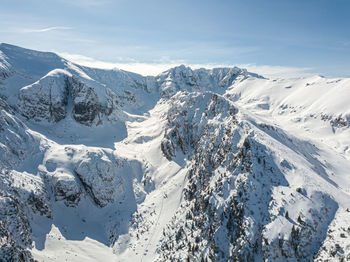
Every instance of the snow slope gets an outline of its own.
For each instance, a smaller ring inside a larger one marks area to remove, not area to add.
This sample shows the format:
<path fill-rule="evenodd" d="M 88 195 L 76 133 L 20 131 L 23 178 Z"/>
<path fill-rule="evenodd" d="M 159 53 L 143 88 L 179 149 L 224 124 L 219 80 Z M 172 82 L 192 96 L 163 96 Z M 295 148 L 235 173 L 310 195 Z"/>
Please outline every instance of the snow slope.
<path fill-rule="evenodd" d="M 0 258 L 5 261 L 95 261 L 341 261 L 350 261 L 350 178 L 349 174 L 350 166 L 350 79 L 330 79 L 319 76 L 291 79 L 268 79 L 240 68 L 193 69 L 183 66 L 172 68 L 155 77 L 143 76 L 121 70 L 103 70 L 80 66 L 51 53 L 40 52 L 0 43 Z"/>

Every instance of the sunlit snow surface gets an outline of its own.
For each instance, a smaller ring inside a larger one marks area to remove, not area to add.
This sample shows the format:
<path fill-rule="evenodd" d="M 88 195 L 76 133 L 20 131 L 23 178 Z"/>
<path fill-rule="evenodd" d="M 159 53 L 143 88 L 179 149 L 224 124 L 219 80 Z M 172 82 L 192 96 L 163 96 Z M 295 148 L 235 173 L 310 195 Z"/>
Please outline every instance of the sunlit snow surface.
<path fill-rule="evenodd" d="M 33 248 L 32 253 L 38 261 L 153 261 L 161 258 L 161 245 L 165 239 L 163 230 L 176 219 L 181 220 L 182 204 L 186 203 L 184 196 L 184 190 L 188 184 L 187 176 L 192 163 L 193 149 L 184 152 L 177 147 L 175 158 L 167 159 L 161 149 L 161 144 L 169 128 L 168 117 L 177 110 L 188 110 L 199 125 L 199 135 L 206 125 L 216 128 L 232 125 L 230 118 L 224 110 L 206 122 L 206 105 L 212 103 L 213 93 L 218 94 L 222 108 L 236 107 L 237 134 L 265 147 L 267 157 L 283 174 L 278 186 L 271 184 L 273 200 L 267 210 L 271 220 L 265 225 L 263 234 L 268 241 L 289 234 L 300 213 L 308 217 L 308 209 L 320 210 L 327 206 L 330 215 L 322 222 L 315 233 L 322 243 L 315 242 L 316 252 L 323 247 L 330 249 L 337 243 L 349 253 L 350 236 L 348 229 L 350 218 L 350 154 L 350 79 L 330 79 L 318 76 L 292 79 L 268 79 L 237 69 L 192 70 L 183 66 L 171 69 L 158 76 L 146 78 L 135 74 L 122 71 L 109 71 L 81 67 L 52 54 L 36 52 L 2 44 L 0 48 L 0 69 L 8 74 L 0 83 L 0 94 L 13 107 L 20 103 L 18 94 L 28 87 L 36 94 L 33 83 L 47 85 L 45 81 L 59 70 L 65 76 L 76 75 L 80 82 L 93 87 L 102 106 L 108 107 L 111 97 L 121 99 L 109 115 L 101 113 L 102 122 L 84 125 L 75 121 L 72 115 L 73 101 L 66 101 L 67 115 L 57 123 L 46 119 L 26 120 L 19 112 L 2 110 L 2 115 L 5 131 L 0 132 L 2 152 L 0 166 L 2 170 L 15 170 L 13 186 L 25 195 L 33 189 L 28 185 L 21 185 L 21 181 L 28 183 L 32 176 L 39 182 L 32 184 L 35 191 L 42 183 L 46 189 L 51 218 L 40 215 L 34 211 L 27 211 L 32 231 Z M 8 149 L 17 138 L 24 154 L 20 159 Z M 228 168 L 222 164 L 212 175 L 217 176 Z M 329 252 L 319 251 L 318 259 L 328 258 Z M 68 201 L 62 190 L 75 197 Z M 307 193 L 297 194 L 296 188 L 302 188 Z M 335 231 L 334 240 L 325 234 Z M 211 92 L 202 99 L 197 98 L 205 92 Z M 225 202 L 217 196 L 218 203 Z M 288 210 L 289 218 L 284 214 Z"/>

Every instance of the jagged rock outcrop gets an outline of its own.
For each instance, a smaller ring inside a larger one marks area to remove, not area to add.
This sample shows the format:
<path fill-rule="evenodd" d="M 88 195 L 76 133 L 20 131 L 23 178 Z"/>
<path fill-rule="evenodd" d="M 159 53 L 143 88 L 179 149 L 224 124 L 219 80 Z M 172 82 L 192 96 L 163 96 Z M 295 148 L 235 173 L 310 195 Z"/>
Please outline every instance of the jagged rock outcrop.
<path fill-rule="evenodd" d="M 67 110 L 66 108 L 68 101 L 68 96 L 69 92 L 67 82 L 70 75 L 69 73 L 63 70 L 58 69 L 52 71 L 35 83 L 20 89 L 19 98 L 19 107 L 22 114 L 27 118 L 39 121 L 44 119 L 50 122 L 57 122 L 65 118 L 67 114 Z"/>
<path fill-rule="evenodd" d="M 7 61 L 6 58 L 5 54 L 1 51 L 0 52 L 0 80 L 4 80 L 12 76 L 14 72 L 12 71 L 11 66 Z M 1 85 L 1 81 L 0 83 Z"/>
<path fill-rule="evenodd" d="M 160 87 L 161 93 L 163 97 L 169 98 L 177 92 L 186 90 L 190 92 L 197 91 L 212 91 L 221 94 L 225 92 L 225 90 L 236 82 L 239 82 L 244 80 L 250 76 L 263 78 L 256 74 L 250 73 L 246 70 L 235 67 L 231 68 L 217 68 L 209 70 L 204 68 L 195 70 L 182 65 L 168 70 L 156 77 L 156 81 Z"/>
<path fill-rule="evenodd" d="M 220 95 L 211 92 L 195 93 L 190 93 L 186 92 L 180 92 L 171 99 L 171 106 L 167 115 L 167 125 L 164 138 L 161 144 L 161 148 L 165 156 L 170 160 L 176 156 L 176 152 L 179 148 L 185 154 L 189 153 L 190 148 L 195 148 L 203 135 L 215 129 L 215 127 L 210 125 L 210 121 L 214 119 L 229 118 L 234 123 L 236 122 L 235 115 L 238 110 L 232 103 Z"/>
<path fill-rule="evenodd" d="M 34 261 L 31 254 L 28 249 L 32 248 L 32 240 L 31 236 L 32 230 L 30 225 L 30 221 L 34 215 L 43 216 L 48 218 L 52 218 L 51 210 L 49 201 L 49 197 L 44 185 L 39 177 L 35 177 L 31 174 L 23 173 L 12 171 L 8 172 L 3 170 L 0 174 L 0 201 L 1 205 L 0 214 L 0 241 L 1 245 L 0 250 L 0 256 L 3 261 Z"/>
<path fill-rule="evenodd" d="M 273 160 L 273 152 L 255 137 L 267 136 L 248 123 L 241 120 L 234 105 L 221 96 L 210 94 L 183 93 L 172 98 L 178 102 L 169 109 L 167 129 L 161 147 L 165 156 L 169 159 L 174 158 L 180 149 L 186 155 L 189 151 L 191 164 L 187 175 L 188 183 L 184 190 L 185 199 L 171 221 L 163 231 L 163 239 L 158 250 L 160 256 L 159 261 L 169 260 L 176 261 L 287 261 L 310 261 L 315 255 L 325 237 L 326 231 L 337 209 L 337 204 L 326 194 L 315 192 L 307 197 L 305 191 L 299 188 L 293 194 L 285 196 L 276 195 L 273 189 L 279 187 L 288 188 L 288 183 L 284 177 L 283 168 L 293 168 L 285 159 L 279 167 Z M 286 215 L 286 201 L 290 203 L 297 202 L 309 207 L 307 215 L 300 212 L 298 217 L 290 211 L 291 215 Z M 282 216 L 286 221 L 285 228 L 278 224 Z M 270 234 L 271 231 L 280 231 L 280 235 Z M 282 201 L 280 207 L 275 198 Z"/>
<path fill-rule="evenodd" d="M 250 128 L 244 123 L 239 121 L 237 117 L 237 110 L 232 103 L 220 96 L 211 94 L 205 94 L 210 97 L 205 100 L 206 104 L 199 100 L 194 103 L 190 96 L 177 108 L 172 108 L 168 112 L 177 112 L 172 117 L 170 123 L 174 123 L 172 130 L 166 133 L 166 141 L 168 136 L 172 137 L 174 144 L 181 148 L 185 153 L 188 149 L 183 146 L 184 144 L 192 148 L 191 165 L 187 174 L 188 183 L 184 191 L 185 199 L 172 221 L 164 231 L 164 238 L 159 251 L 161 255 L 160 260 L 173 260 L 178 261 L 189 260 L 198 261 L 202 259 L 210 261 L 250 261 L 262 255 L 262 237 L 260 233 L 264 224 L 271 193 L 271 187 L 286 183 L 278 169 L 265 153 L 267 149 L 253 139 L 253 133 L 247 136 L 246 132 Z M 188 140 L 193 143 L 182 143 L 187 140 L 183 134 L 191 134 L 193 129 L 196 133 L 195 138 Z M 183 119 L 183 115 L 199 114 L 194 118 Z M 186 129 L 186 125 L 197 124 L 197 127 Z M 186 108 L 190 112 L 184 112 L 179 108 Z M 178 250 L 175 254 L 172 250 Z"/>
<path fill-rule="evenodd" d="M 17 261 L 30 262 L 34 261 L 33 257 L 27 247 L 31 247 L 30 228 L 26 215 L 24 214 L 22 201 L 9 196 L 5 196 L 3 192 L 0 191 L 0 201 L 1 205 L 0 216 L 0 260 L 5 262 L 10 261 Z"/>
<path fill-rule="evenodd" d="M 73 109 L 72 114 L 74 119 L 81 124 L 90 125 L 95 121 L 98 125 L 102 120 L 102 106 L 98 96 L 93 88 L 84 83 L 80 82 L 76 77 L 72 77 L 72 78 L 68 80 L 72 96 L 73 104 Z"/>
<path fill-rule="evenodd" d="M 16 117 L 14 112 L 5 101 L 0 98 L 0 154 L 2 157 L 0 163 L 0 170 L 10 169 L 18 166 L 30 153 L 31 146 L 38 144 L 38 140 L 29 133 L 27 128 L 21 120 Z"/>
<path fill-rule="evenodd" d="M 83 190 L 79 185 L 79 183 L 72 173 L 65 173 L 61 171 L 56 171 L 51 177 L 47 176 L 51 183 L 55 199 L 55 201 L 62 201 L 66 204 L 64 205 L 71 207 L 75 207 L 79 204 Z"/>
<path fill-rule="evenodd" d="M 327 231 L 327 235 L 314 259 L 315 262 L 329 261 L 350 261 L 350 228 L 349 224 L 350 220 L 350 209 L 339 208 L 336 214 L 334 219 L 329 227 Z"/>
<path fill-rule="evenodd" d="M 103 124 L 103 118 L 110 115 L 116 110 L 117 100 L 116 96 L 111 90 L 91 81 L 83 81 L 83 79 L 75 76 L 64 70 L 58 69 L 52 71 L 42 78 L 33 84 L 22 88 L 19 93 L 19 109 L 22 115 L 29 119 L 37 121 L 45 120 L 49 122 L 58 122 L 66 118 L 68 114 L 71 114 L 74 120 L 81 124 L 89 126 Z M 71 100 L 72 105 L 67 104 Z"/>
<path fill-rule="evenodd" d="M 91 251 L 78 246 L 88 238 L 89 247 L 98 243 L 100 249 L 111 245 L 119 261 L 270 261 L 347 261 L 349 257 L 349 182 L 346 173 L 349 168 L 349 110 L 347 99 L 349 80 L 329 80 L 317 77 L 294 80 L 267 79 L 239 68 L 193 69 L 183 66 L 175 67 L 155 76 L 146 77 L 117 69 L 109 70 L 95 69 L 74 64 L 52 53 L 46 53 L 0 44 L 0 261 L 33 261 L 30 249 L 43 255 L 53 242 L 54 252 L 65 245 L 56 245 L 57 241 L 76 241 L 77 250 Z"/>
<path fill-rule="evenodd" d="M 84 188 L 98 206 L 103 207 L 109 203 L 113 203 L 117 198 L 122 199 L 125 193 L 124 182 L 118 171 L 123 168 L 123 162 L 101 151 L 99 152 L 88 152 L 84 160 L 77 163 L 74 171 L 80 180 Z"/>
<path fill-rule="evenodd" d="M 265 226 L 263 233 L 264 239 L 263 252 L 264 258 L 273 261 L 291 261 L 294 259 L 301 261 L 308 261 L 313 259 L 320 248 L 326 236 L 327 230 L 338 208 L 337 203 L 327 195 L 321 192 L 314 192 L 309 196 L 297 189 L 295 193 L 290 195 L 286 195 L 279 198 L 290 203 L 294 201 L 304 202 L 304 205 L 308 207 L 307 213 L 305 209 L 291 212 L 285 211 L 289 210 L 288 205 L 281 206 L 274 200 L 270 201 L 269 208 L 269 212 L 271 220 L 269 224 Z M 284 209 L 284 219 L 293 223 L 281 225 L 276 211 L 280 212 Z M 278 236 L 271 240 L 271 232 L 279 228 L 284 228 Z"/>

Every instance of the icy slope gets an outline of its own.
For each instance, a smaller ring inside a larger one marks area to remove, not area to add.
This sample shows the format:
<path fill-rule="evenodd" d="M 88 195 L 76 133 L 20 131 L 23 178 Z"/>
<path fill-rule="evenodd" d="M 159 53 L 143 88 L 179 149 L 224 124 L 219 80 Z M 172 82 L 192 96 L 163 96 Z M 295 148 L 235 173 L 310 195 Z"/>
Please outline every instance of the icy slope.
<path fill-rule="evenodd" d="M 172 68 L 155 77 L 147 77 L 120 70 L 105 70 L 89 68 L 74 64 L 52 53 L 40 52 L 0 43 L 0 257 L 6 261 L 29 261 L 34 258 L 40 261 L 282 261 L 349 261 L 350 178 L 348 172 L 350 168 L 350 127 L 350 79 L 329 79 L 318 76 L 295 79 L 268 79 L 239 68 L 193 69 L 183 66 Z"/>

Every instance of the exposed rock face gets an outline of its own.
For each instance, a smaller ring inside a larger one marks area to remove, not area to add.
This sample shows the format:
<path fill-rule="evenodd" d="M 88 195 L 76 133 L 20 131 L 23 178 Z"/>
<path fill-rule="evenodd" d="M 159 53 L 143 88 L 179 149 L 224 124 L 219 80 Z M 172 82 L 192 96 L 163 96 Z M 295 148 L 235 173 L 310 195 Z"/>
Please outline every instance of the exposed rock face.
<path fill-rule="evenodd" d="M 64 201 L 65 205 L 71 207 L 76 207 L 79 203 L 81 199 L 82 190 L 74 176 L 72 174 L 56 172 L 52 177 L 52 178 L 51 182 L 53 186 L 53 190 L 56 202 L 57 201 Z"/>
<path fill-rule="evenodd" d="M 30 253 L 27 249 L 32 247 L 30 219 L 34 215 L 44 216 L 48 218 L 52 218 L 48 194 L 40 178 L 36 177 L 30 174 L 13 171 L 9 172 L 3 170 L 0 176 L 0 201 L 1 205 L 0 214 L 0 241 L 1 245 L 0 252 L 1 258 L 5 261 L 34 261 Z"/>
<path fill-rule="evenodd" d="M 1 174 L 2 182 L 1 186 L 4 191 L 12 196 L 19 196 L 24 200 L 27 205 L 27 207 L 31 214 L 37 214 L 41 216 L 45 216 L 52 219 L 49 197 L 48 193 L 44 184 L 42 181 L 41 177 L 36 177 L 31 174 L 24 172 L 11 171 L 10 173 L 5 171 Z"/>
<path fill-rule="evenodd" d="M 328 85 L 340 86 L 344 95 L 335 97 L 345 109 L 349 81 L 314 79 L 285 80 L 268 80 L 239 68 L 193 69 L 183 66 L 170 69 L 157 76 L 147 77 L 119 70 L 106 70 L 89 68 L 73 64 L 54 54 L 31 51 L 0 44 L 0 261 L 33 261 L 30 249 L 37 250 L 41 239 L 50 242 L 49 234 L 54 224 L 62 234 L 62 241 L 71 240 L 83 241 L 88 238 L 113 247 L 119 261 L 151 259 L 157 261 L 346 261 L 350 259 L 350 214 L 347 171 L 350 167 L 348 163 L 348 142 L 343 148 L 329 149 L 327 144 L 299 138 L 292 132 L 285 132 L 286 123 L 299 123 L 304 131 L 308 122 L 319 124 L 325 132 L 327 127 L 333 128 L 327 138 L 337 137 L 336 145 L 348 136 L 348 109 L 340 112 L 328 109 L 335 104 L 322 99 L 306 103 L 312 93 L 312 85 L 305 82 L 322 83 L 321 87 L 328 90 Z M 283 115 L 296 117 L 291 120 L 278 122 Z M 308 97 L 299 107 L 301 93 Z"/>
<path fill-rule="evenodd" d="M 14 72 L 12 71 L 11 66 L 6 60 L 6 57 L 2 51 L 0 51 L 0 80 L 4 80 L 12 76 Z"/>
<path fill-rule="evenodd" d="M 98 83 L 75 76 L 64 70 L 58 69 L 52 71 L 47 75 L 33 84 L 22 88 L 19 94 L 19 107 L 21 114 L 27 118 L 37 121 L 45 120 L 49 122 L 58 122 L 66 118 L 68 114 L 71 114 L 74 120 L 81 124 L 88 126 L 99 125 L 103 123 L 104 118 L 111 116 L 112 113 L 116 113 L 117 105 L 124 105 L 119 101 L 122 97 L 116 95 L 111 89 L 105 87 Z M 126 93 L 126 95 L 132 96 L 132 93 Z M 70 100 L 72 105 L 67 105 Z M 129 98 L 124 95 L 123 99 Z"/>
<path fill-rule="evenodd" d="M 315 257 L 314 261 L 318 262 L 327 261 L 350 261 L 350 237 L 349 239 L 350 231 L 350 209 L 343 210 L 345 209 L 340 208 L 335 216 L 335 218 L 332 222 L 329 228 L 328 227 L 327 235 L 320 248 L 316 256 Z"/>
<path fill-rule="evenodd" d="M 95 70 L 87 69 L 84 70 L 99 81 L 92 80 L 86 75 L 77 75 L 77 72 L 70 72 L 58 69 L 52 71 L 35 83 L 21 89 L 19 98 L 21 102 L 20 107 L 22 114 L 28 118 L 39 121 L 42 119 L 57 122 L 65 118 L 67 114 L 67 103 L 70 98 L 72 101 L 72 115 L 75 120 L 81 124 L 89 126 L 102 124 L 104 118 L 110 116 L 111 114 L 127 104 L 133 104 L 142 103 L 142 101 L 137 101 L 136 93 L 141 92 L 147 93 L 157 91 L 159 87 L 162 97 L 169 98 L 180 90 L 185 91 L 201 91 L 210 90 L 221 93 L 236 81 L 242 81 L 249 76 L 254 74 L 249 73 L 245 70 L 237 68 L 225 68 L 209 70 L 202 69 L 198 70 L 192 70 L 183 66 L 180 66 L 170 70 L 155 78 L 144 78 L 137 75 L 122 71 L 98 74 Z M 107 88 L 104 83 L 106 83 L 110 86 L 115 85 L 120 86 L 123 90 L 114 90 Z M 114 77 L 121 82 L 115 82 Z"/>
<path fill-rule="evenodd" d="M 191 68 L 182 65 L 168 70 L 156 77 L 156 81 L 160 87 L 162 96 L 168 98 L 175 94 L 176 92 L 185 90 L 190 92 L 197 91 L 212 91 L 221 94 L 229 87 L 235 83 L 243 80 L 250 76 L 259 77 L 263 78 L 258 75 L 247 72 L 245 69 L 241 69 L 236 67 L 232 68 L 216 68 L 211 70 L 203 69 L 192 70 Z"/>
<path fill-rule="evenodd" d="M 87 154 L 85 160 L 79 162 L 74 170 L 88 194 L 89 194 L 95 203 L 101 207 L 105 206 L 109 203 L 113 203 L 118 197 L 122 198 L 125 193 L 124 182 L 122 178 L 118 172 L 119 169 L 123 168 L 123 163 L 120 161 L 114 158 L 101 151 L 97 153 L 93 152 Z"/>
<path fill-rule="evenodd" d="M 195 102 L 188 95 L 186 100 L 179 103 L 180 107 L 171 108 L 169 112 L 176 112 L 169 117 L 170 123 L 174 123 L 170 131 L 166 133 L 165 140 L 171 137 L 175 148 L 179 147 L 185 153 L 192 149 L 191 166 L 187 174 L 189 181 L 184 190 L 186 199 L 168 227 L 164 232 L 164 238 L 159 251 L 162 255 L 159 261 L 166 260 L 182 261 L 187 259 L 197 261 L 202 258 L 212 261 L 251 261 L 262 255 L 262 237 L 260 233 L 264 224 L 272 187 L 286 182 L 274 163 L 270 161 L 268 155 L 264 155 L 267 150 L 264 146 L 254 141 L 252 134 L 247 136 L 245 130 L 249 130 L 248 126 L 237 119 L 237 109 L 227 100 L 220 96 L 209 93 L 205 95 L 197 95 Z M 173 249 L 185 251 L 173 253 Z M 196 125 L 186 130 L 187 126 Z M 187 134 L 192 139 L 186 139 Z M 187 108 L 188 112 L 180 109 Z M 271 177 L 275 178 L 267 183 Z"/>
<path fill-rule="evenodd" d="M 180 92 L 170 100 L 172 105 L 167 116 L 168 123 L 164 138 L 161 145 L 161 148 L 164 154 L 169 160 L 176 156 L 176 152 L 179 148 L 185 154 L 189 153 L 190 148 L 196 148 L 197 145 L 202 136 L 215 128 L 209 124 L 211 120 L 219 118 L 228 117 L 234 123 L 236 122 L 235 115 L 237 111 L 233 104 L 223 97 L 214 93 L 209 92 L 195 93 Z"/>
<path fill-rule="evenodd" d="M 37 143 L 36 139 L 32 135 L 28 133 L 27 127 L 25 126 L 21 120 L 14 116 L 14 112 L 8 105 L 5 101 L 0 98 L 0 154 L 2 157 L 2 161 L 0 161 L 0 168 L 1 170 L 13 168 L 18 166 L 30 153 L 29 147 Z"/>
<path fill-rule="evenodd" d="M 30 178 L 29 174 L 23 174 L 10 169 L 20 168 L 22 161 L 32 152 L 27 148 L 37 144 L 34 138 L 28 133 L 25 125 L 17 118 L 12 114 L 14 113 L 6 103 L 0 99 L 0 153 L 1 157 L 0 166 L 0 200 L 1 204 L 0 213 L 0 242 L 2 242 L 0 253 L 0 257 L 7 257 L 15 259 L 21 259 L 21 257 L 31 257 L 25 249 L 31 245 L 30 230 L 28 219 L 28 212 L 41 214 L 45 215 L 50 213 L 47 203 L 47 199 L 41 185 L 37 191 L 39 200 L 33 197 L 31 190 L 36 188 L 36 186 L 32 187 L 22 180 L 25 178 L 37 181 L 36 177 Z M 35 203 L 40 202 L 40 204 Z"/>
<path fill-rule="evenodd" d="M 27 247 L 30 247 L 32 242 L 30 236 L 30 228 L 28 220 L 24 212 L 24 208 L 22 202 L 9 196 L 5 196 L 0 190 L 0 202 L 1 206 L 0 215 L 0 253 L 1 261 L 34 261 L 31 254 L 27 249 Z"/>
<path fill-rule="evenodd" d="M 226 98 L 213 94 L 178 93 L 173 99 L 180 103 L 174 103 L 168 113 L 168 127 L 162 142 L 162 151 L 168 159 L 174 158 L 178 150 L 190 155 L 191 164 L 187 174 L 188 183 L 184 190 L 185 200 L 163 233 L 162 244 L 158 251 L 161 255 L 159 261 L 171 260 L 176 261 L 232 261 L 291 261 L 295 259 L 302 261 L 312 260 L 324 239 L 328 227 L 337 209 L 337 205 L 328 195 L 318 192 L 306 197 L 304 190 L 297 189 L 295 195 L 285 196 L 278 195 L 273 189 L 278 187 L 289 188 L 283 174 L 283 168 L 293 169 L 285 159 L 279 167 L 272 159 L 272 151 L 256 138 L 265 134 L 256 135 L 257 130 L 247 122 L 240 120 L 237 109 Z M 278 213 L 285 213 L 286 202 L 305 202 L 304 206 L 309 206 L 307 213 L 301 209 L 299 215 L 286 215 L 286 220 L 294 220 L 296 225 L 290 226 L 290 231 L 277 236 L 270 233 L 280 227 Z M 275 199 L 282 200 L 280 207 Z"/>
<path fill-rule="evenodd" d="M 34 84 L 25 87 L 20 90 L 19 98 L 20 102 L 19 106 L 22 114 L 29 119 L 33 119 L 37 121 L 46 120 L 50 122 L 57 122 L 63 119 L 67 116 L 67 108 L 68 100 L 71 99 L 73 107 L 72 110 L 72 117 L 78 122 L 85 125 L 91 125 L 94 123 L 101 123 L 102 119 L 102 106 L 99 98 L 94 89 L 81 81 L 76 77 L 72 77 L 69 73 L 63 70 L 54 70 Z"/>
<path fill-rule="evenodd" d="M 271 230 L 275 230 L 281 225 L 275 225 L 279 223 L 276 218 L 276 210 L 285 210 L 275 201 L 270 201 L 269 212 L 271 219 L 270 223 L 264 228 L 263 235 L 264 236 L 263 251 L 264 258 L 274 261 L 292 260 L 296 258 L 301 261 L 305 261 L 312 260 L 315 256 L 326 236 L 326 229 L 330 224 L 338 208 L 338 206 L 330 196 L 322 193 L 323 192 L 315 192 L 311 195 L 307 197 L 298 191 L 291 197 L 284 198 L 290 202 L 297 200 L 305 202 L 305 205 L 309 208 L 306 213 L 305 210 L 301 210 L 296 214 L 292 215 L 295 224 L 288 229 L 291 231 L 285 234 L 281 234 L 277 237 L 271 240 Z M 291 219 L 289 215 L 285 215 L 286 220 Z"/>
<path fill-rule="evenodd" d="M 68 100 L 68 88 L 67 84 L 69 73 L 63 70 L 54 70 L 38 81 L 31 85 L 24 87 L 20 90 L 19 98 L 20 102 L 19 106 L 22 114 L 29 119 L 40 120 L 44 119 L 50 122 L 57 122 L 65 118 L 67 114 L 66 108 Z"/>
<path fill-rule="evenodd" d="M 81 82 L 76 78 L 72 77 L 69 81 L 70 88 L 72 93 L 73 107 L 72 115 L 76 121 L 82 124 L 87 125 L 91 125 L 95 120 L 98 125 L 102 120 L 102 106 L 98 96 L 93 88 L 88 86 L 88 85 Z"/>

